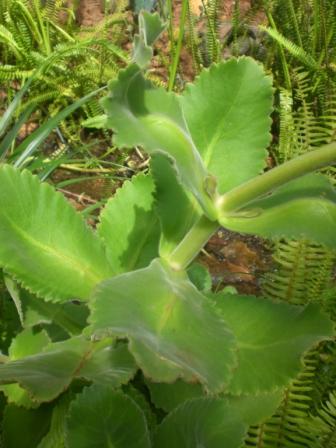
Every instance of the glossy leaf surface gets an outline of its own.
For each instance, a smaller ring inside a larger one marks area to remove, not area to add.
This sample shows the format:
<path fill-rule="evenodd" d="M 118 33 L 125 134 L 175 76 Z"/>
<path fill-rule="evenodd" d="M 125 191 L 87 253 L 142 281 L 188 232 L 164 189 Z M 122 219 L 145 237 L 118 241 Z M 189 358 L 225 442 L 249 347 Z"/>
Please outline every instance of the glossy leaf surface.
<path fill-rule="evenodd" d="M 118 448 L 150 448 L 150 441 L 146 421 L 143 413 L 131 398 L 119 392 L 115 392 L 110 387 L 92 386 L 84 389 L 71 404 L 67 421 L 67 448 L 105 448 L 109 447 Z"/>
<path fill-rule="evenodd" d="M 170 382 L 181 376 L 188 381 L 200 380 L 211 391 L 221 391 L 229 381 L 231 370 L 235 363 L 233 335 L 227 330 L 225 322 L 217 313 L 211 302 L 192 285 L 184 272 L 174 271 L 156 259 L 148 268 L 114 277 L 98 286 L 91 306 L 92 312 L 91 318 L 92 329 L 97 335 L 107 333 L 129 339 L 129 348 L 139 366 L 147 376 L 155 381 Z"/>
<path fill-rule="evenodd" d="M 228 294 L 219 294 L 214 296 L 217 304 L 225 320 L 237 339 L 238 355 L 238 366 L 235 370 L 228 390 L 234 394 L 250 394 L 269 391 L 285 386 L 297 375 L 301 367 L 301 360 L 303 353 L 313 345 L 332 335 L 332 324 L 326 316 L 322 314 L 318 306 L 314 305 L 309 305 L 305 307 L 299 307 L 280 302 L 276 303 L 268 299 Z"/>
<path fill-rule="evenodd" d="M 187 86 L 181 98 L 183 110 L 192 138 L 209 172 L 216 176 L 220 193 L 227 191 L 262 172 L 266 164 L 266 150 L 271 138 L 270 132 L 272 104 L 273 95 L 271 78 L 265 75 L 262 66 L 250 58 L 240 58 L 214 65 L 208 70 L 204 70 L 194 83 Z"/>
<path fill-rule="evenodd" d="M 234 216 L 223 217 L 220 221 L 223 226 L 231 230 L 258 235 L 265 238 L 279 238 L 283 237 L 295 239 L 308 239 L 321 244 L 336 248 L 336 192 L 325 177 L 313 174 L 302 177 L 277 189 L 274 193 L 263 199 L 253 201 L 246 207 L 242 209 Z"/>
<path fill-rule="evenodd" d="M 7 165 L 0 167 L 0 182 L 2 186 L 0 193 L 0 266 L 19 280 L 24 286 L 43 298 L 56 301 L 63 301 L 73 298 L 87 299 L 94 286 L 103 279 L 110 276 L 111 271 L 100 243 L 93 233 L 62 195 L 56 192 L 47 184 L 41 184 L 37 178 L 27 171 L 21 173 Z"/>
<path fill-rule="evenodd" d="M 100 216 L 100 223 L 98 227 L 98 234 L 103 240 L 106 247 L 107 255 L 110 264 L 115 274 L 129 271 L 147 266 L 158 254 L 159 238 L 160 229 L 158 220 L 153 208 L 155 187 L 152 179 L 150 175 L 139 174 L 130 181 L 126 181 L 123 185 L 107 203 Z"/>

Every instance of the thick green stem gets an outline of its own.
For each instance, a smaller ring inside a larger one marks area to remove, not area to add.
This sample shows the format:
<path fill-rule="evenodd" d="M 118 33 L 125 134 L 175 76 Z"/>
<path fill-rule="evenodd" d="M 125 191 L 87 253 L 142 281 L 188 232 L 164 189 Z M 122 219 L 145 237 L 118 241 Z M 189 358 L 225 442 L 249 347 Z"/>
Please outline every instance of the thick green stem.
<path fill-rule="evenodd" d="M 326 166 L 336 163 L 336 142 L 335 142 L 305 154 L 281 165 L 237 187 L 225 194 L 219 197 L 217 201 L 217 209 L 219 214 L 229 214 L 238 210 L 245 206 L 250 202 L 268 193 L 290 181 Z M 218 222 L 211 221 L 203 215 L 194 225 L 167 260 L 173 269 L 180 270 L 185 269 L 193 260 L 219 226 Z"/>
<path fill-rule="evenodd" d="M 189 265 L 198 254 L 214 232 L 216 231 L 219 226 L 218 222 L 211 221 L 203 215 L 194 225 L 170 256 L 168 260 L 167 260 L 172 268 L 176 270 L 183 270 Z"/>
<path fill-rule="evenodd" d="M 336 141 L 318 149 L 304 154 L 277 167 L 233 189 L 227 193 L 219 197 L 217 201 L 217 208 L 220 214 L 225 214 L 239 210 L 250 202 L 268 193 L 290 181 L 326 166 L 336 163 Z"/>

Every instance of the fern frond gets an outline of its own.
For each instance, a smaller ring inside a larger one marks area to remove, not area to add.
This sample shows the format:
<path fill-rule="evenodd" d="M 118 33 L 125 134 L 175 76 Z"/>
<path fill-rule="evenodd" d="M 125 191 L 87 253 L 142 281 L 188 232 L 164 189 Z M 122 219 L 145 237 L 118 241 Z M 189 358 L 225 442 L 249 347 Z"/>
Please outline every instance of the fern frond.
<path fill-rule="evenodd" d="M 329 399 L 323 404 L 319 410 L 318 415 L 310 418 L 305 422 L 309 429 L 309 434 L 311 438 L 308 445 L 309 448 L 336 448 L 336 389 L 330 393 Z"/>
<path fill-rule="evenodd" d="M 219 0 L 209 0 L 205 4 L 203 0 L 202 1 L 203 7 L 207 22 L 206 46 L 207 50 L 208 57 L 211 63 L 218 62 L 220 54 L 219 37 L 219 22 L 218 18 L 220 2 Z"/>
<path fill-rule="evenodd" d="M 190 1 L 188 2 L 187 21 L 187 31 L 186 35 L 187 39 L 187 44 L 191 52 L 193 64 L 196 73 L 199 73 L 202 60 L 199 43 L 200 43 L 198 37 L 197 38 L 196 20 L 192 13 L 190 6 Z"/>
<path fill-rule="evenodd" d="M 16 66 L 8 65 L 0 65 L 0 80 L 9 81 L 22 79 L 26 79 L 32 75 L 34 71 L 35 70 L 23 70 Z"/>
<path fill-rule="evenodd" d="M 307 438 L 305 434 L 301 434 L 298 430 L 309 414 L 310 406 L 312 400 L 310 395 L 313 385 L 314 375 L 317 364 L 318 351 L 311 351 L 306 356 L 304 362 L 304 367 L 299 375 L 285 391 L 282 402 L 275 414 L 260 425 L 250 427 L 245 440 L 244 448 L 307 448 Z"/>
<path fill-rule="evenodd" d="M 284 240 L 276 243 L 273 258 L 276 265 L 273 271 L 265 275 L 264 281 L 262 285 L 263 295 L 276 299 L 284 300 L 294 304 L 305 304 L 311 301 L 319 301 L 321 296 L 330 285 L 332 273 L 336 258 L 336 252 L 312 243 L 305 241 L 288 241 Z"/>
<path fill-rule="evenodd" d="M 291 92 L 284 89 L 280 89 L 279 100 L 279 119 L 280 117 L 279 141 L 277 151 L 277 156 L 278 162 L 282 163 L 291 159 L 295 156 L 296 151 L 295 132 L 295 126 L 293 114 L 293 100 Z"/>
<path fill-rule="evenodd" d="M 317 61 L 301 47 L 300 47 L 293 42 L 288 39 L 275 29 L 264 26 L 259 27 L 264 31 L 271 37 L 280 45 L 286 49 L 289 53 L 307 67 L 314 70 L 319 70 L 319 65 Z"/>

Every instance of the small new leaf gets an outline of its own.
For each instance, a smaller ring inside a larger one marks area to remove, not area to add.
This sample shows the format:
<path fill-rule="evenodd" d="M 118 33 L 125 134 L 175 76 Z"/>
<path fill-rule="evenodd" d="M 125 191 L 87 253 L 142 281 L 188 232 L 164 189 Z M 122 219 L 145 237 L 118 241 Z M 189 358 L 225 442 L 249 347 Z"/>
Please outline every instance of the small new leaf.
<path fill-rule="evenodd" d="M 139 15 L 139 34 L 134 36 L 133 61 L 141 68 L 145 68 L 149 63 L 153 55 L 153 51 L 152 46 L 156 40 L 164 30 L 165 24 L 161 20 L 159 14 L 151 14 L 146 11 L 142 11 Z"/>

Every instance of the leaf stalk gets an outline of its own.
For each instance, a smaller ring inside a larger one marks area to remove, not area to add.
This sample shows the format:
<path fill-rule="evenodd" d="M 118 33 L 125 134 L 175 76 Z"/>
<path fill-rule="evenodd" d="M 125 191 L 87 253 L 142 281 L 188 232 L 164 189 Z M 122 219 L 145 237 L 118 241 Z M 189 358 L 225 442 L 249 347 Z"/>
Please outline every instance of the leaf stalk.
<path fill-rule="evenodd" d="M 218 222 L 209 220 L 206 216 L 202 215 L 199 219 L 185 236 L 183 239 L 171 254 L 167 261 L 174 270 L 184 270 L 193 260 L 198 254 L 202 248 L 219 226 Z"/>
<path fill-rule="evenodd" d="M 233 189 L 227 193 L 219 197 L 217 201 L 217 208 L 221 215 L 236 211 L 244 207 L 254 200 L 271 192 L 290 181 L 329 165 L 336 163 L 336 142 L 332 142 L 317 149 L 304 154 L 281 165 L 259 176 L 252 179 Z"/>

